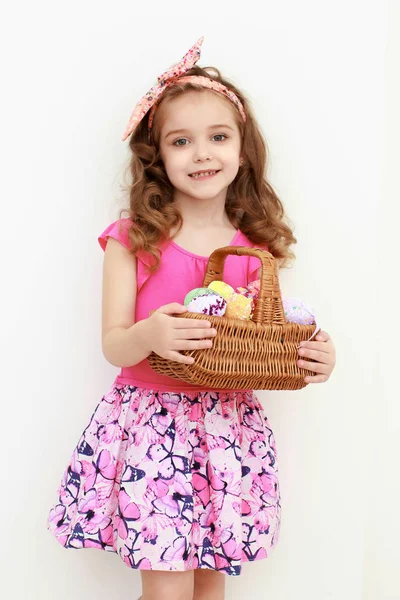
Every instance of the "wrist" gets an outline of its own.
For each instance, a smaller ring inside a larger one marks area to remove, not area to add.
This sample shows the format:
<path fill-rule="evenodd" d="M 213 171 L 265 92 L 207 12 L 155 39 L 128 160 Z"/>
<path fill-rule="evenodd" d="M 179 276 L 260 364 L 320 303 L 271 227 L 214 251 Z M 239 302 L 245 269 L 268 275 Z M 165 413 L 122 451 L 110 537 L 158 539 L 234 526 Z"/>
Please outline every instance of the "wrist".
<path fill-rule="evenodd" d="M 134 342 L 141 350 L 144 354 L 145 352 L 147 356 L 152 352 L 152 347 L 150 331 L 149 325 L 150 317 L 136 322 L 132 327 L 128 329 L 128 335 L 132 334 L 134 337 Z"/>

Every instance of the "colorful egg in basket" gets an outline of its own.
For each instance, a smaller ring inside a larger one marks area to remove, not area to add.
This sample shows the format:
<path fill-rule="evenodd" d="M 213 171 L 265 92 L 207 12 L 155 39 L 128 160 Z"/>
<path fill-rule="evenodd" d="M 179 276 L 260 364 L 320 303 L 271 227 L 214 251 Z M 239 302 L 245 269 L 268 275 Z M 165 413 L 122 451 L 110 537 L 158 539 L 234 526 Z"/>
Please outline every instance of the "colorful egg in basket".
<path fill-rule="evenodd" d="M 178 315 L 181 318 L 201 319 L 209 321 L 217 331 L 211 348 L 183 351 L 182 354 L 193 357 L 195 362 L 189 365 L 165 359 L 152 352 L 148 358 L 151 367 L 158 373 L 189 383 L 214 389 L 291 390 L 300 389 L 306 386 L 305 376 L 315 374 L 298 366 L 298 347 L 301 342 L 309 339 L 317 332 L 315 325 L 309 324 L 305 325 L 286 321 L 280 290 L 277 264 L 273 256 L 267 250 L 238 246 L 227 246 L 214 251 L 209 258 L 203 284 L 204 289 L 213 281 L 223 281 L 224 262 L 228 255 L 245 256 L 256 256 L 261 262 L 260 291 L 251 320 L 242 320 L 225 316 L 217 316 L 188 312 Z"/>

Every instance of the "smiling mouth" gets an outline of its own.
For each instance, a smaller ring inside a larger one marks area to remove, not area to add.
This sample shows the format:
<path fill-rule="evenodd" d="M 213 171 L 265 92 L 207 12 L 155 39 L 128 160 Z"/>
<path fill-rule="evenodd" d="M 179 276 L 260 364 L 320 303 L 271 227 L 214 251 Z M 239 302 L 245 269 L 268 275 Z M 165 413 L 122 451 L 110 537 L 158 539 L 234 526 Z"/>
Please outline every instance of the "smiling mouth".
<path fill-rule="evenodd" d="M 191 178 L 198 179 L 212 176 L 220 172 L 220 170 L 215 170 L 211 171 L 210 169 L 210 171 L 206 171 L 198 173 L 194 173 L 189 175 Z"/>

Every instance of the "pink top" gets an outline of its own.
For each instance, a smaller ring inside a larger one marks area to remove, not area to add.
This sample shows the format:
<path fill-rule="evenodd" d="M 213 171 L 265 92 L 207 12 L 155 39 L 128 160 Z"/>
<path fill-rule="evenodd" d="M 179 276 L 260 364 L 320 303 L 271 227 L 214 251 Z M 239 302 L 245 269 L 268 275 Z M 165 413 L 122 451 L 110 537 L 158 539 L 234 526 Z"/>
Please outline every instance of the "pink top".
<path fill-rule="evenodd" d="M 177 244 L 172 239 L 160 246 L 162 254 L 160 267 L 155 273 L 149 274 L 145 265 L 150 263 L 148 254 L 142 251 L 137 253 L 137 295 L 135 313 L 135 322 L 149 317 L 150 311 L 172 302 L 178 302 L 182 304 L 187 293 L 194 288 L 201 287 L 206 270 L 208 257 L 200 256 L 186 250 Z M 162 391 L 211 391 L 203 386 L 196 386 L 167 376 L 161 375 L 152 370 L 147 359 L 131 367 L 123 367 L 116 379 L 116 383 L 129 384 Z M 239 286 L 243 287 L 256 278 L 260 262 L 256 257 L 241 256 L 228 256 L 225 261 L 224 274 L 224 281 L 235 289 Z M 129 249 L 129 242 L 128 231 L 131 220 L 127 218 L 116 221 L 107 227 L 97 240 L 105 251 L 108 238 L 112 237 Z M 253 243 L 239 229 L 229 245 L 267 248 Z"/>

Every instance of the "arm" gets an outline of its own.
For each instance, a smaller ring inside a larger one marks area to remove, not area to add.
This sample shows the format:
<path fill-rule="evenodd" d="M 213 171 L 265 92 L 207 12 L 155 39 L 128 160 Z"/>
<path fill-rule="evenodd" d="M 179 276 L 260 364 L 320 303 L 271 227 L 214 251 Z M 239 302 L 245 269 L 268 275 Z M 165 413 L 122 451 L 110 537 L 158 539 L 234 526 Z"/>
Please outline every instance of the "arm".
<path fill-rule="evenodd" d="M 104 357 L 113 365 L 119 367 L 133 366 L 147 357 L 151 351 L 148 346 L 147 325 L 147 319 L 134 323 L 136 299 L 137 281 L 137 273 L 136 258 L 117 240 L 110 238 L 105 249 L 103 268 L 102 301 L 102 349 Z"/>
<path fill-rule="evenodd" d="M 191 350 L 210 347 L 212 342 L 209 338 L 217 334 L 209 321 L 179 318 L 173 315 L 187 312 L 187 307 L 176 302 L 160 307 L 151 316 L 136 323 L 134 322 L 137 288 L 137 272 L 136 259 L 123 244 L 113 238 L 109 238 L 105 251 L 103 272 L 102 315 L 102 345 L 103 353 L 108 362 L 119 367 L 133 366 L 146 358 L 153 351 L 165 359 L 191 364 L 194 359 L 179 352 L 182 350 Z"/>

